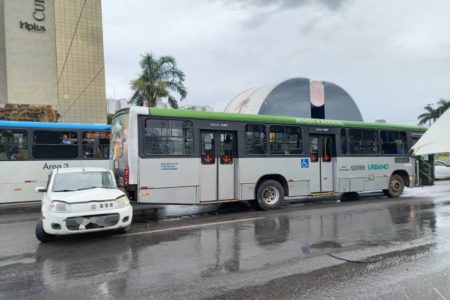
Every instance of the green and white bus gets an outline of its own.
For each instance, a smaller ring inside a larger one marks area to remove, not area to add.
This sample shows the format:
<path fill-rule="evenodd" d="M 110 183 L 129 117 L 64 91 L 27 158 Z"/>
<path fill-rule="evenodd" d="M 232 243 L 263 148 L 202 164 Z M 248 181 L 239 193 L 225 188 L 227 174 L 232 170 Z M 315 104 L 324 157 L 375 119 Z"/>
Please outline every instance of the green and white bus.
<path fill-rule="evenodd" d="M 294 197 L 381 190 L 389 197 L 399 197 L 405 188 L 418 185 L 416 160 L 408 155 L 409 149 L 425 131 L 423 127 L 360 122 L 226 113 L 137 107 L 118 111 L 112 120 L 111 157 L 111 167 L 115 173 L 119 184 L 136 202 L 162 205 L 171 204 L 207 204 L 224 202 L 253 200 L 261 209 L 274 209 L 279 207 L 286 197 Z"/>

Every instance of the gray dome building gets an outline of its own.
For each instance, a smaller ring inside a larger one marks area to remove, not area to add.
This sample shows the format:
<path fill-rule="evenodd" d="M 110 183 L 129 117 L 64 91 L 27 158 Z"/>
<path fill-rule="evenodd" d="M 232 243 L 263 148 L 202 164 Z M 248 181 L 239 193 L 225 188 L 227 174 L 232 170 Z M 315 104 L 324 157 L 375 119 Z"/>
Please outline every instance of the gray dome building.
<path fill-rule="evenodd" d="M 305 78 L 293 78 L 274 85 L 267 85 L 248 89 L 242 92 L 232 99 L 225 109 L 225 112 L 270 115 L 285 116 L 307 118 L 330 119 L 343 120 L 362 121 L 363 119 L 358 107 L 350 95 L 342 88 L 337 85 L 330 82 L 313 80 Z"/>

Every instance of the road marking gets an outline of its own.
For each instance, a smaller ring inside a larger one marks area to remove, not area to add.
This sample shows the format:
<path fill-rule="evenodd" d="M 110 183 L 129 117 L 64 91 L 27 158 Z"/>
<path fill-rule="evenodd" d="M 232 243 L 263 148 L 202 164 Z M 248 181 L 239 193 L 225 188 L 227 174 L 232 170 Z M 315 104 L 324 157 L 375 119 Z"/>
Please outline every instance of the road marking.
<path fill-rule="evenodd" d="M 113 236 L 116 237 L 132 236 L 137 235 L 150 234 L 163 232 L 181 230 L 191 229 L 198 228 L 213 226 L 220 225 L 251 221 L 264 219 L 267 217 L 257 217 L 253 218 L 250 218 L 235 220 L 216 222 L 201 224 L 190 225 L 177 227 L 161 229 L 132 233 L 117 235 Z"/>
<path fill-rule="evenodd" d="M 433 287 L 433 289 L 438 295 L 442 297 L 442 299 L 447 300 L 447 298 L 440 292 L 439 291 L 437 288 Z"/>
<path fill-rule="evenodd" d="M 404 295 L 407 300 L 410 300 L 409 296 L 407 295 L 404 289 L 401 289 Z"/>

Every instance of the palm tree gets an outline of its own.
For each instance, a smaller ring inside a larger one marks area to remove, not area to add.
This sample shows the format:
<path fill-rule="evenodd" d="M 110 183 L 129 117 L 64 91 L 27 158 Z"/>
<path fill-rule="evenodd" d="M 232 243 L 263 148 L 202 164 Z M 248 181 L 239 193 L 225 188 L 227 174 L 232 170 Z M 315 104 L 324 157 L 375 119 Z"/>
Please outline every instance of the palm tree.
<path fill-rule="evenodd" d="M 162 98 L 167 97 L 169 105 L 173 108 L 178 108 L 178 102 L 176 98 L 170 94 L 170 90 L 176 92 L 180 95 L 179 101 L 181 101 L 186 97 L 187 93 L 185 86 L 183 84 L 185 76 L 183 72 L 179 69 L 177 67 L 175 58 L 171 56 L 163 56 L 156 58 L 151 54 L 148 53 L 143 55 L 140 64 L 142 71 L 141 75 L 130 83 L 132 89 L 135 91 L 129 102 L 133 105 L 154 107 L 157 103 L 157 100 Z"/>
<path fill-rule="evenodd" d="M 419 125 L 423 125 L 427 123 L 428 122 L 430 126 L 432 124 L 431 123 L 436 121 L 449 107 L 450 109 L 450 100 L 440 99 L 437 103 L 437 108 L 435 109 L 433 108 L 433 104 L 428 104 L 423 108 L 427 111 L 426 112 L 418 116 L 419 121 Z"/>
<path fill-rule="evenodd" d="M 431 123 L 437 121 L 435 120 L 439 117 L 439 113 L 438 109 L 434 109 L 431 104 L 427 104 L 424 108 L 426 111 L 426 112 L 419 115 L 418 117 L 419 121 L 419 125 L 423 125 L 427 123 L 428 122 L 430 126 L 431 124 Z"/>
<path fill-rule="evenodd" d="M 441 116 L 450 106 L 450 101 L 445 99 L 440 99 L 437 103 L 438 106 L 437 109 L 439 112 L 439 116 Z"/>

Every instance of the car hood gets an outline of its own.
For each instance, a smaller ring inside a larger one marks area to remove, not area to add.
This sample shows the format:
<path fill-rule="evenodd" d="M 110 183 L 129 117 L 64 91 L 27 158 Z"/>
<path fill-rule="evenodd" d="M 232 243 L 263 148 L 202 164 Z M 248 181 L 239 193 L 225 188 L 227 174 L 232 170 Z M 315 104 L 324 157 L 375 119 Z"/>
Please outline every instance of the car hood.
<path fill-rule="evenodd" d="M 117 189 L 95 188 L 91 189 L 69 192 L 52 192 L 46 195 L 52 200 L 58 200 L 70 203 L 79 202 L 99 201 L 108 200 L 113 200 L 125 195 L 123 192 Z"/>

